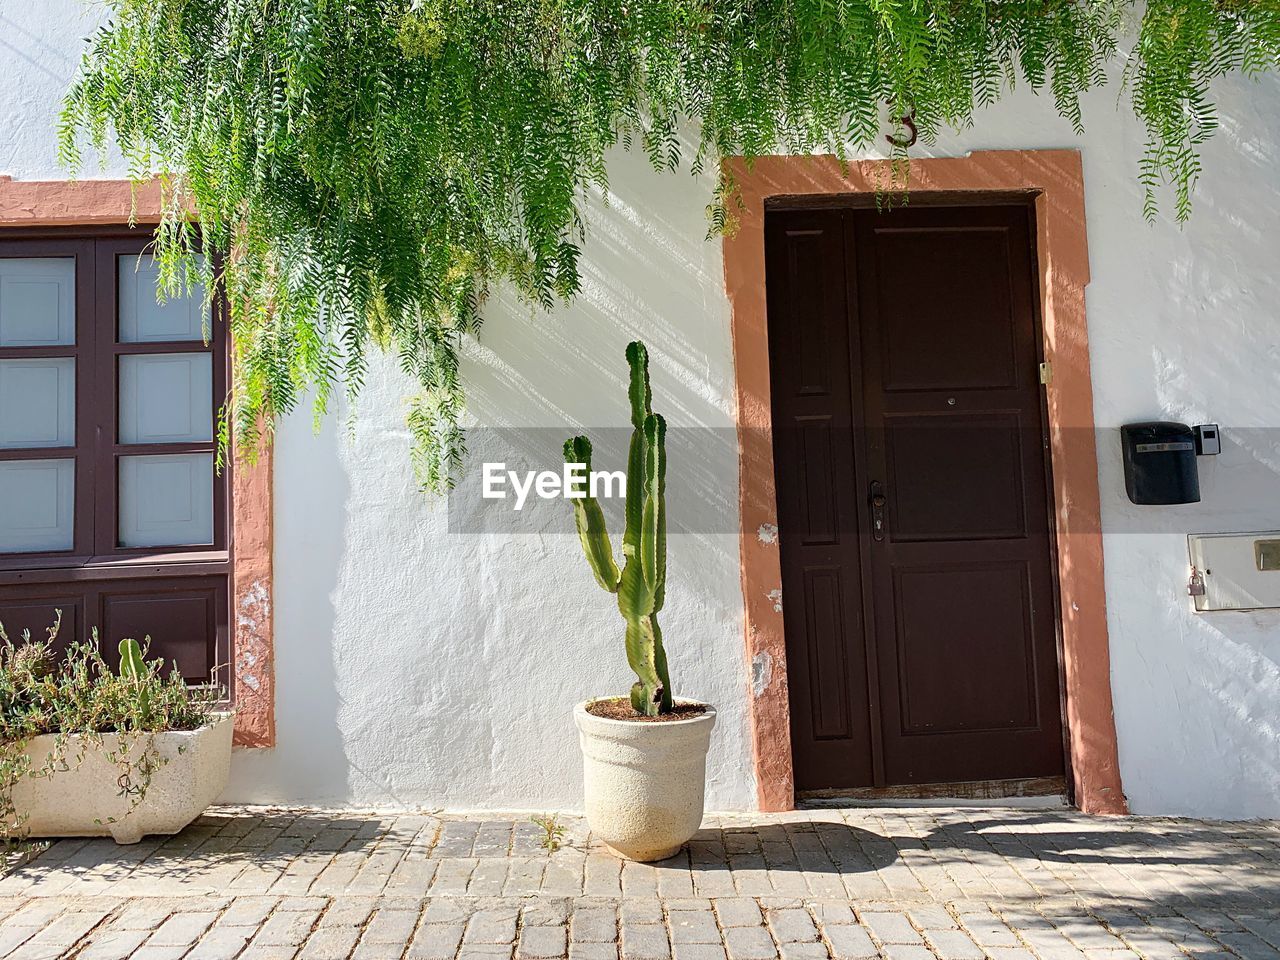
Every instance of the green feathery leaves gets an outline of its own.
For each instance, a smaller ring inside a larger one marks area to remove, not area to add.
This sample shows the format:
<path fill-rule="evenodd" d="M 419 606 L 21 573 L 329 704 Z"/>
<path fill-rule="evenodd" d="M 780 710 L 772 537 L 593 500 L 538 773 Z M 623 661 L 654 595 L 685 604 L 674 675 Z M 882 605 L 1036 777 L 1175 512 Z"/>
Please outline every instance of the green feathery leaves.
<path fill-rule="evenodd" d="M 1105 82 L 1104 68 L 1138 23 L 1125 74 L 1149 138 L 1138 169 L 1150 218 L 1161 186 L 1171 185 L 1178 220 L 1186 219 L 1200 167 L 1197 149 L 1215 127 L 1210 82 L 1225 73 L 1275 70 L 1280 63 L 1280 0 L 963 0 L 108 0 L 112 17 L 90 42 L 79 78 L 67 96 L 60 133 L 62 159 L 77 168 L 85 141 L 100 149 L 114 136 L 137 180 L 161 177 L 166 205 L 156 249 L 170 284 L 196 270 L 210 290 L 219 278 L 229 298 L 236 368 L 225 428 L 250 453 L 277 417 L 312 395 L 317 418 L 330 408 L 335 390 L 359 391 L 372 345 L 394 351 L 421 388 L 408 413 L 418 472 L 427 488 L 444 488 L 463 451 L 458 353 L 492 281 L 507 279 L 534 301 L 548 306 L 577 292 L 587 191 L 607 186 L 606 153 L 618 143 L 642 148 L 656 169 L 707 169 L 722 156 L 831 151 L 843 158 L 879 139 L 883 117 L 910 114 L 926 142 L 944 127 L 964 128 L 1018 79 L 1051 95 L 1059 112 L 1081 129 L 1080 94 Z M 722 177 L 708 209 L 713 232 L 733 225 L 733 184 Z"/>

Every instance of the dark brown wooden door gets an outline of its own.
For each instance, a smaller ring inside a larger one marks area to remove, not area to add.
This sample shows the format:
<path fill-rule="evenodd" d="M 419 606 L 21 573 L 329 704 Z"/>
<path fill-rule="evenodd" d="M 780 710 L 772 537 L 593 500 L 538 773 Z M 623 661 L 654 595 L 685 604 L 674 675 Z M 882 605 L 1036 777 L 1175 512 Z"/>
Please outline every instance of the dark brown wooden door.
<path fill-rule="evenodd" d="M 917 207 L 884 213 L 863 209 L 769 212 L 766 232 L 771 370 L 785 621 L 796 781 L 801 790 L 1061 776 L 1064 767 L 1045 439 L 1029 208 L 1012 204 L 987 207 Z"/>

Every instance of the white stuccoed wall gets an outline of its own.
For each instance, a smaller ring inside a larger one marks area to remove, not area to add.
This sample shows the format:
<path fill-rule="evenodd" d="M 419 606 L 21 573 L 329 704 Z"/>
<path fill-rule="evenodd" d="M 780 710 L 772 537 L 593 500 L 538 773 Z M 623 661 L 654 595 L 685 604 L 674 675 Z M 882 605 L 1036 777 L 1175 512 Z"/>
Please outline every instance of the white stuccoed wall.
<path fill-rule="evenodd" d="M 1135 176 L 1143 132 L 1110 88 L 1087 99 L 1087 136 L 1077 139 L 1046 102 L 1021 92 L 921 154 L 953 155 L 984 148 L 1076 147 L 1083 152 L 1093 281 L 1088 296 L 1104 519 L 1113 686 L 1124 786 L 1135 812 L 1280 817 L 1280 612 L 1194 614 L 1186 594 L 1186 533 L 1280 529 L 1280 81 L 1235 79 L 1215 87 L 1223 127 L 1205 151 L 1206 174 L 1189 225 L 1144 224 Z M 581 773 L 568 707 L 588 695 L 624 690 L 630 682 L 611 600 L 594 585 L 564 518 L 545 512 L 531 535 L 449 534 L 444 504 L 417 494 L 408 466 L 402 400 L 409 386 L 389 361 L 372 370 L 353 425 L 331 422 L 316 437 L 305 414 L 282 424 L 277 445 L 276 570 L 277 748 L 237 754 L 227 799 L 338 805 L 577 808 Z M 581 297 L 546 318 L 499 296 L 489 305 L 482 343 L 469 348 L 465 371 L 477 424 L 548 427 L 625 425 L 622 346 L 641 335 L 653 349 L 655 404 L 675 426 L 715 428 L 700 494 L 732 506 L 737 482 L 731 445 L 733 373 L 719 243 L 703 241 L 709 180 L 650 172 L 641 158 L 620 153 L 613 164 L 611 204 L 593 204 Z M 680 693 L 713 700 L 721 710 L 709 770 L 709 807 L 753 806 L 736 537 L 726 532 L 673 537 L 665 627 Z M 63 178 L 53 153 L 53 117 L 94 17 L 79 0 L 0 0 L 0 172 L 21 179 Z M 1148 417 L 1221 423 L 1225 453 L 1201 464 L 1203 503 L 1179 508 L 1135 508 L 1125 500 L 1115 426 Z M 697 473 L 698 464 L 672 461 L 672 472 Z M 119 165 L 109 163 L 97 176 L 120 176 Z"/>

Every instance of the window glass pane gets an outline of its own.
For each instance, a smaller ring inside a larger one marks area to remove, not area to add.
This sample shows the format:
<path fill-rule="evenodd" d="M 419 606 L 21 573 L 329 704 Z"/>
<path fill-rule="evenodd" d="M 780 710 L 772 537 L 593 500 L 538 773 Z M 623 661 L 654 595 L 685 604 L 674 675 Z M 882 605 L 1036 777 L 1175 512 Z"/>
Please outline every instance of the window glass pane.
<path fill-rule="evenodd" d="M 188 295 L 172 295 L 162 304 L 157 301 L 158 263 L 150 254 L 139 257 L 129 255 L 118 257 L 119 299 L 119 342 L 204 341 L 202 309 L 203 286 L 194 283 Z"/>
<path fill-rule="evenodd" d="M 74 459 L 0 461 L 0 553 L 59 551 L 73 549 Z"/>
<path fill-rule="evenodd" d="M 213 438 L 212 356 L 208 353 L 125 355 L 120 357 L 119 435 L 121 444 L 136 444 L 207 441 Z"/>
<path fill-rule="evenodd" d="M 75 441 L 75 358 L 27 359 L 0 360 L 0 448 L 73 446 Z"/>
<path fill-rule="evenodd" d="M 124 547 L 207 545 L 213 543 L 213 458 L 211 453 L 194 454 L 127 456 L 119 458 L 119 543 Z"/>
<path fill-rule="evenodd" d="M 74 344 L 75 340 L 75 258 L 19 258 L 0 260 L 0 347 L 26 347 Z"/>

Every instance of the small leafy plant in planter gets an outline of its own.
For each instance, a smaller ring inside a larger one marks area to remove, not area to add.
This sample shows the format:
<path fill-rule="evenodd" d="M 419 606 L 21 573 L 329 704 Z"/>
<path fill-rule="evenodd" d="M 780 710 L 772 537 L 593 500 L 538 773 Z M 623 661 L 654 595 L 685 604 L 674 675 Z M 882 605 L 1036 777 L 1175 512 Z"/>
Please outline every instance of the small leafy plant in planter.
<path fill-rule="evenodd" d="M 666 594 L 666 424 L 663 416 L 653 413 L 647 347 L 637 340 L 625 349 L 630 370 L 629 395 L 633 431 L 629 450 L 621 569 L 616 563 L 602 507 L 589 492 L 586 479 L 591 473 L 592 446 L 586 436 L 571 437 L 563 446 L 566 463 L 581 466 L 573 492 L 576 525 L 584 553 L 598 584 L 615 597 L 625 624 L 624 643 L 628 663 L 637 676 L 628 697 L 597 698 L 578 705 L 574 712 L 583 752 L 586 815 L 593 832 L 622 857 L 646 861 L 664 859 L 675 854 L 699 827 L 703 813 L 706 757 L 716 713 L 710 705 L 674 697 L 666 651 L 658 619 Z"/>
<path fill-rule="evenodd" d="M 6 863 L 30 851 L 30 837 L 111 835 L 120 843 L 136 842 L 145 834 L 176 833 L 202 811 L 225 786 L 230 766 L 231 718 L 214 710 L 221 696 L 215 688 L 189 688 L 176 670 L 165 675 L 162 660 L 146 660 L 146 646 L 130 638 L 119 643 L 120 667 L 114 671 L 104 659 L 97 640 L 73 643 L 56 653 L 61 611 L 43 639 L 34 641 L 26 631 L 17 643 L 0 627 L 0 833 Z"/>

